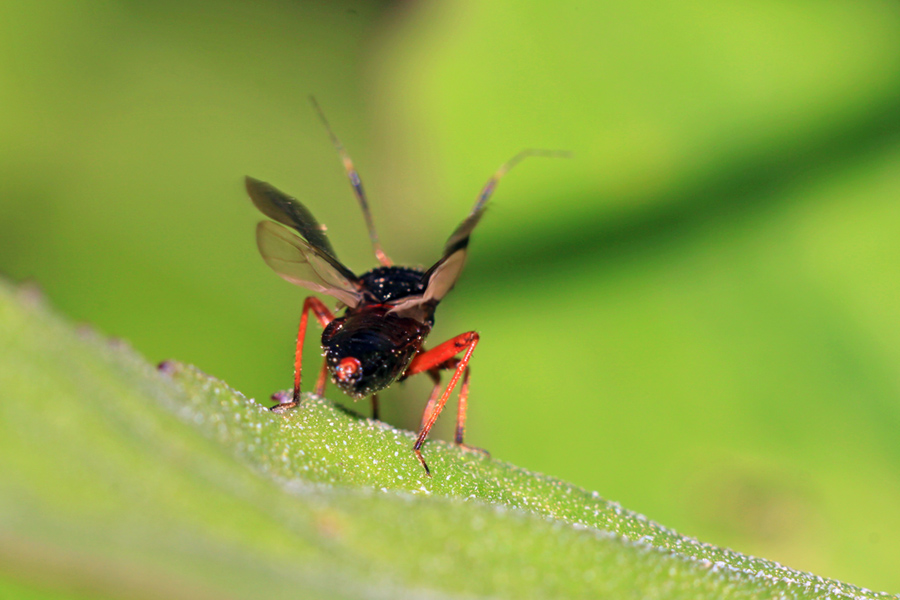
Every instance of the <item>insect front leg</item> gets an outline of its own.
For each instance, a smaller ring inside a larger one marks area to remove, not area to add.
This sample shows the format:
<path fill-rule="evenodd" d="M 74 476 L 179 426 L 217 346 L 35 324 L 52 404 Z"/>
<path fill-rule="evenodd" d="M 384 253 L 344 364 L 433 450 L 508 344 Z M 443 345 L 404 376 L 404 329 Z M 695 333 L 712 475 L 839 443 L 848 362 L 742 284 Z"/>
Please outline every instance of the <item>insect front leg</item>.
<path fill-rule="evenodd" d="M 432 380 L 433 386 L 421 418 L 420 425 L 420 430 L 424 427 L 429 418 L 440 395 L 441 389 L 440 369 L 435 368 L 427 372 Z"/>
<path fill-rule="evenodd" d="M 468 388 L 468 364 L 480 336 L 475 332 L 468 332 L 459 335 L 432 349 L 416 356 L 404 374 L 404 378 L 425 371 L 435 371 L 442 368 L 453 369 L 454 372 L 447 387 L 436 402 L 430 399 L 425 411 L 421 427 L 413 450 L 426 472 L 430 477 L 430 470 L 421 452 L 422 445 L 445 405 L 447 400 L 461 377 L 464 379 L 460 394 L 459 408 L 457 418 L 456 443 L 462 444 L 464 435 Z M 453 357 L 464 351 L 463 357 L 457 360 Z M 436 383 L 435 390 L 440 385 Z M 433 390 L 432 398 L 436 395 Z"/>
<path fill-rule="evenodd" d="M 319 376 L 316 385 L 314 389 L 314 394 L 321 397 L 324 396 L 325 389 L 328 377 L 328 365 L 327 361 L 323 361 Z"/>
<path fill-rule="evenodd" d="M 277 405 L 270 410 L 280 413 L 295 407 L 300 403 L 303 345 L 308 321 L 308 313 L 312 311 L 320 325 L 324 328 L 334 319 L 333 314 L 318 298 L 311 296 L 305 299 L 299 327 L 295 356 L 294 384 L 292 401 Z M 320 390 L 318 383 L 316 393 L 320 394 L 324 389 Z M 325 383 L 322 381 L 322 389 Z"/>
<path fill-rule="evenodd" d="M 454 358 L 437 368 L 433 369 L 428 372 L 434 384 L 421 419 L 420 428 L 424 428 L 432 413 L 440 395 L 441 387 L 439 369 L 456 369 L 460 361 Z M 457 422 L 454 441 L 457 445 L 464 446 L 465 423 L 466 419 L 468 389 L 470 372 L 470 368 L 466 367 L 463 373 L 463 379 L 458 399 Z"/>

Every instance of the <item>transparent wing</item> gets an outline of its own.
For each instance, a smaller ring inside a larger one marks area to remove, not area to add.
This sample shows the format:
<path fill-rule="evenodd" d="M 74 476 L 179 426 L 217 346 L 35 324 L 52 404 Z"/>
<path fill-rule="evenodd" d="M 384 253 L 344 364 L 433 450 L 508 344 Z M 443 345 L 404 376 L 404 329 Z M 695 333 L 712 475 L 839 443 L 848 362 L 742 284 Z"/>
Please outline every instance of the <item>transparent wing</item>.
<path fill-rule="evenodd" d="M 452 288 L 458 279 L 464 266 L 467 254 L 467 249 L 471 233 L 479 222 L 484 213 L 486 206 L 485 202 L 480 201 L 469 215 L 452 233 L 445 245 L 443 257 L 429 269 L 423 276 L 427 282 L 426 290 L 423 296 L 423 301 L 439 302 Z"/>
<path fill-rule="evenodd" d="M 501 179 L 514 167 L 526 158 L 534 156 L 553 157 L 569 157 L 569 152 L 538 149 L 525 149 L 501 166 L 488 181 L 484 186 L 470 214 L 457 228 L 451 235 L 445 245 L 443 258 L 429 270 L 429 274 L 435 271 L 444 261 L 448 261 L 454 253 L 467 247 L 470 234 L 483 216 L 488 201 L 492 195 Z"/>
<path fill-rule="evenodd" d="M 439 301 L 453 288 L 463 269 L 467 254 L 465 246 L 450 254 L 446 255 L 426 272 L 427 284 L 426 290 L 423 296 L 426 301 Z"/>
<path fill-rule="evenodd" d="M 317 221 L 310 211 L 296 199 L 282 192 L 270 184 L 246 176 L 246 187 L 249 195 L 255 206 L 268 217 L 293 229 L 326 260 L 337 270 L 343 273 L 346 278 L 355 280 L 355 275 L 339 261 L 326 235 L 325 230 Z"/>
<path fill-rule="evenodd" d="M 465 250 L 469 242 L 470 235 L 482 217 L 486 209 L 486 205 L 480 205 L 457 227 L 448 239 L 444 248 L 444 255 L 442 261 L 456 252 L 460 250 Z M 438 265 L 436 264 L 429 272 L 433 270 Z"/>
<path fill-rule="evenodd" d="M 427 283 L 426 288 L 423 294 L 404 298 L 395 303 L 391 312 L 414 318 L 421 321 L 425 321 L 429 311 L 424 307 L 437 305 L 456 283 L 463 269 L 466 260 L 469 235 L 480 217 L 480 214 L 471 216 L 458 227 L 446 245 L 444 256 L 427 271 L 422 277 Z M 455 237 L 465 228 L 464 237 Z"/>
<path fill-rule="evenodd" d="M 322 250 L 282 226 L 270 221 L 261 221 L 257 227 L 257 245 L 264 260 L 276 273 L 289 282 L 311 290 L 333 296 L 349 307 L 356 307 L 362 299 L 356 277 L 345 268 L 336 269 L 333 263 L 333 257 L 326 256 Z"/>
<path fill-rule="evenodd" d="M 425 291 L 422 295 L 407 297 L 395 303 L 392 312 L 424 321 L 428 312 L 422 310 L 426 305 L 435 306 L 453 288 L 464 267 L 470 235 L 479 222 L 485 211 L 486 201 L 496 182 L 489 182 L 469 216 L 454 230 L 445 245 L 443 256 L 422 277 L 427 283 Z"/>
<path fill-rule="evenodd" d="M 475 204 L 469 215 L 454 231 L 445 244 L 442 258 L 423 275 L 423 280 L 427 282 L 426 289 L 422 295 L 405 298 L 394 304 L 392 311 L 423 320 L 428 313 L 424 308 L 429 305 L 433 307 L 453 288 L 461 273 L 465 263 L 470 235 L 483 216 L 488 202 L 498 183 L 506 173 L 525 158 L 532 156 L 540 156 L 557 157 L 568 156 L 567 152 L 551 151 L 536 149 L 526 149 L 517 154 L 499 168 L 483 187 Z"/>

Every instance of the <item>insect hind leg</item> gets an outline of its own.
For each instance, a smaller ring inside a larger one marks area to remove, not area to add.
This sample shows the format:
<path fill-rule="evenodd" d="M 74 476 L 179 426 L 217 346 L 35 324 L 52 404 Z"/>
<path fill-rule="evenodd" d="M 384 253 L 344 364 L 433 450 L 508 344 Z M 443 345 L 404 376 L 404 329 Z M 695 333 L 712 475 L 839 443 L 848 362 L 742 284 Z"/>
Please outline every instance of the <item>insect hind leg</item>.
<path fill-rule="evenodd" d="M 405 373 L 404 377 L 427 371 L 436 373 L 438 369 L 454 369 L 453 374 L 444 392 L 434 401 L 430 398 L 423 417 L 422 424 L 413 449 L 416 456 L 429 476 L 432 474 L 421 452 L 421 448 L 456 385 L 462 376 L 464 381 L 461 391 L 460 407 L 457 414 L 456 443 L 462 445 L 465 428 L 468 388 L 468 364 L 479 339 L 479 335 L 473 331 L 459 335 L 430 350 L 416 356 Z M 435 392 L 440 389 L 439 376 L 431 397 L 436 396 Z M 453 358 L 461 352 L 465 352 L 461 359 Z M 435 374 L 431 377 L 435 381 Z"/>
<path fill-rule="evenodd" d="M 310 296 L 305 299 L 298 331 L 297 343 L 295 353 L 294 387 L 291 401 L 280 403 L 270 409 L 275 412 L 282 413 L 300 404 L 303 347 L 308 321 L 308 313 L 312 311 L 320 325 L 324 328 L 334 319 L 333 313 L 315 296 Z M 316 394 L 320 394 L 325 389 L 323 384 L 321 391 L 317 384 Z"/>

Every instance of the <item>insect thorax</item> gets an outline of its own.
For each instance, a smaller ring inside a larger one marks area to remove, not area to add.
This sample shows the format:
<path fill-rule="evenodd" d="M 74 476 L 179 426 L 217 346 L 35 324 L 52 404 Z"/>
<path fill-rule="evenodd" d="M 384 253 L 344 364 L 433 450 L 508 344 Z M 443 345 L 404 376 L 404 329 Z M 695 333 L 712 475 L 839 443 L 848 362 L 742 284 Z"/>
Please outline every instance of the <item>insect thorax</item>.
<path fill-rule="evenodd" d="M 371 294 L 375 303 L 389 303 L 410 296 L 423 294 L 427 285 L 423 278 L 424 270 L 407 267 L 391 266 L 376 268 L 360 276 L 363 288 Z"/>

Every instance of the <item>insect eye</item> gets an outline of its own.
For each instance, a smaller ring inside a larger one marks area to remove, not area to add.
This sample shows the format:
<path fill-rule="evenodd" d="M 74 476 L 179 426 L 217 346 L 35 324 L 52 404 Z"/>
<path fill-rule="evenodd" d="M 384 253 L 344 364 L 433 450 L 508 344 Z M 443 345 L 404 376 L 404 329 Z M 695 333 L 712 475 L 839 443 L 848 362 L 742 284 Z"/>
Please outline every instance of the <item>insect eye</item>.
<path fill-rule="evenodd" d="M 361 364 L 358 359 L 351 357 L 346 357 L 340 361 L 335 371 L 335 374 L 338 380 L 343 383 L 347 383 L 351 382 L 359 377 L 361 370 Z"/>

